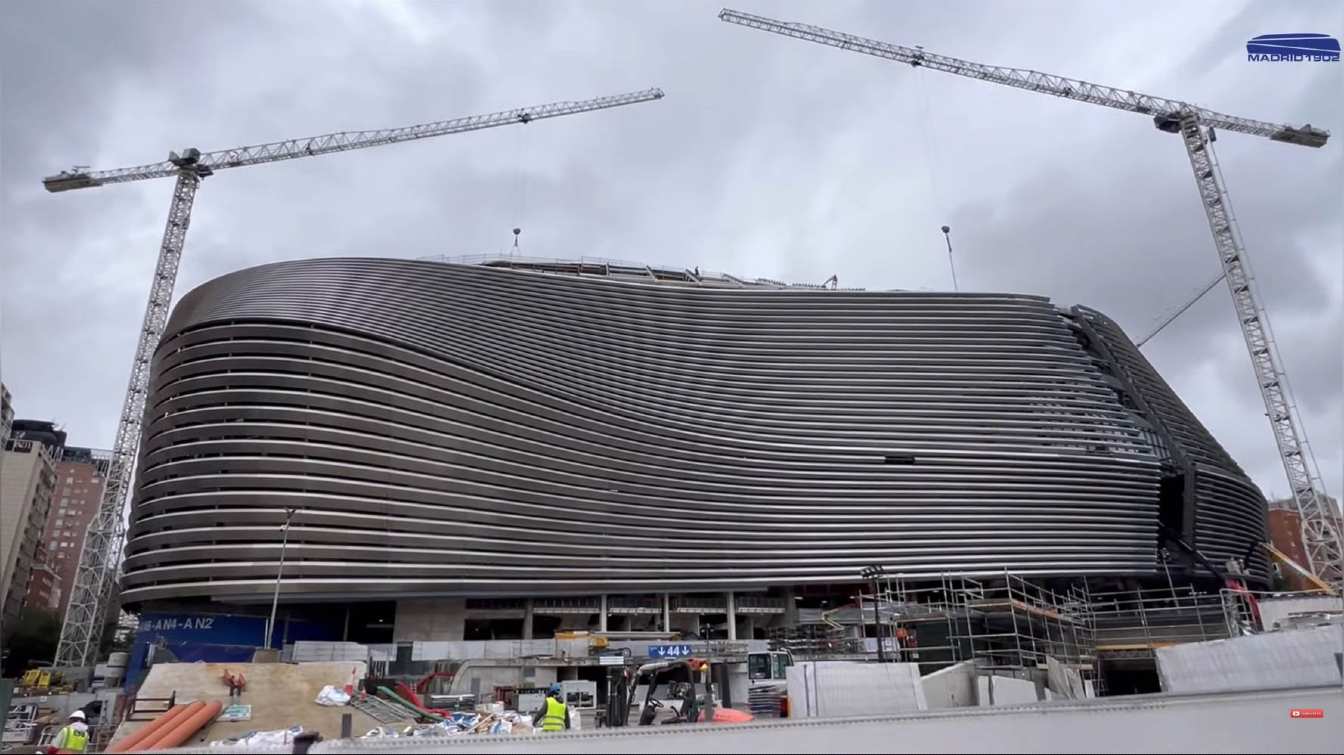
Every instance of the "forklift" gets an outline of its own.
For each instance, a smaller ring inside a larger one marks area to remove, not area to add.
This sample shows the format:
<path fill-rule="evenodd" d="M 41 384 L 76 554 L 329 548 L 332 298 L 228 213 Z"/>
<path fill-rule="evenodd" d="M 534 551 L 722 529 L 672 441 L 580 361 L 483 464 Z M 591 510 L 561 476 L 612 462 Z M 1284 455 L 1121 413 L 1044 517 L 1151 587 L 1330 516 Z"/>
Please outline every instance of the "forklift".
<path fill-rule="evenodd" d="M 671 715 L 660 722 L 661 725 L 714 721 L 716 708 L 712 684 L 709 680 L 710 662 L 704 659 L 687 658 L 674 660 L 664 660 L 643 664 L 634 671 L 626 706 L 627 711 L 634 705 L 638 687 L 642 684 L 647 687 L 638 722 L 640 726 L 653 725 L 661 710 L 670 711 Z M 667 696 L 661 698 L 654 696 L 661 683 L 667 685 Z"/>

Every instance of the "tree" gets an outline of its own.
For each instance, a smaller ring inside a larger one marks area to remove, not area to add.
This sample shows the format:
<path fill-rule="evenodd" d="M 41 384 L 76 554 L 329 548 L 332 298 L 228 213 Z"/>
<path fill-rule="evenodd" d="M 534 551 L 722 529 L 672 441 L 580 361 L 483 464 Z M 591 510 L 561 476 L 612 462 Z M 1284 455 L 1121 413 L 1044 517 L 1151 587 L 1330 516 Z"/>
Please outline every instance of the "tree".
<path fill-rule="evenodd" d="M 6 643 L 6 650 L 2 673 L 6 677 L 16 677 L 36 664 L 49 664 L 55 656 L 61 630 L 61 619 L 54 611 L 26 607 L 20 614 Z"/>

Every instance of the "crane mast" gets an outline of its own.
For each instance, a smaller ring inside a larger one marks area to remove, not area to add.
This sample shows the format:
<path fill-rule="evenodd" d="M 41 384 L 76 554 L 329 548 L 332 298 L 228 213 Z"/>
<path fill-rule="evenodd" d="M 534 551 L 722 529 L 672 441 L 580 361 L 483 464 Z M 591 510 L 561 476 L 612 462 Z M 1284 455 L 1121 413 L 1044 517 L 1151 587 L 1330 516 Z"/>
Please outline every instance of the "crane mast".
<path fill-rule="evenodd" d="M 1301 146 L 1322 147 L 1330 133 L 1310 125 L 1296 126 L 1272 123 L 1225 114 L 1185 102 L 1031 70 L 988 65 L 818 27 L 724 9 L 718 16 L 722 21 L 798 39 L 974 79 L 1151 116 L 1157 128 L 1182 136 L 1214 239 L 1222 271 L 1230 291 L 1278 449 L 1301 520 L 1301 537 L 1311 570 L 1322 579 L 1337 586 L 1344 583 L 1344 543 L 1327 509 L 1323 486 L 1300 421 L 1264 307 L 1260 300 L 1212 145 L 1218 129 L 1254 135 Z"/>
<path fill-rule="evenodd" d="M 114 599 L 126 533 L 126 509 L 138 454 L 153 356 L 165 328 L 195 196 L 202 180 L 218 170 L 353 150 L 569 115 L 661 99 L 664 93 L 657 88 L 581 101 L 566 101 L 391 129 L 336 133 L 204 153 L 191 148 L 162 162 L 105 171 L 91 171 L 80 166 L 42 180 L 48 191 L 56 192 L 165 177 L 176 177 L 174 191 L 139 336 L 100 505 L 86 532 L 56 655 L 55 666 L 86 670 L 94 665 L 107 612 Z"/>

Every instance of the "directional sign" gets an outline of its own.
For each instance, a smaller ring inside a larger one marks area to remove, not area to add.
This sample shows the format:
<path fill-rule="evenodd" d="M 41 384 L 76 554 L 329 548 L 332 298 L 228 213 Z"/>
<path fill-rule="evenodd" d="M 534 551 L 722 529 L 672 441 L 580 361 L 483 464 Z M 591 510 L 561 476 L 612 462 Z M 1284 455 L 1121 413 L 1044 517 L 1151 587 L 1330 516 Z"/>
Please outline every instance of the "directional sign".
<path fill-rule="evenodd" d="M 688 644 L 676 644 L 674 645 L 652 645 L 648 646 L 647 655 L 651 658 L 689 658 L 692 654 L 692 646 Z"/>

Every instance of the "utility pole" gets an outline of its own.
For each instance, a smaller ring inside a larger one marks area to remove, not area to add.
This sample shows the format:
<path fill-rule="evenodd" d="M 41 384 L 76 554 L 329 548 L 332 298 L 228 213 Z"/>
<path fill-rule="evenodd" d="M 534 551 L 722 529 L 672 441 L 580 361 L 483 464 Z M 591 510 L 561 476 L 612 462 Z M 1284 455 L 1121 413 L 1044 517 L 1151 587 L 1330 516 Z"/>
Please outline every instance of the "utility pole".
<path fill-rule="evenodd" d="M 959 291 L 953 256 L 953 251 L 950 239 L 950 226 L 944 224 L 941 229 L 946 241 L 949 258 L 949 264 L 951 271 L 951 275 L 955 293 Z"/>
<path fill-rule="evenodd" d="M 264 642 L 265 648 L 270 648 L 275 624 L 279 593 L 283 572 L 288 533 L 293 519 L 297 512 L 298 508 L 287 508 L 283 529 L 282 542 L 270 615 L 266 627 Z"/>

